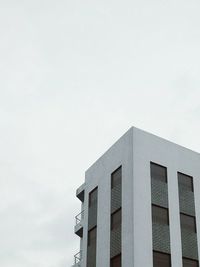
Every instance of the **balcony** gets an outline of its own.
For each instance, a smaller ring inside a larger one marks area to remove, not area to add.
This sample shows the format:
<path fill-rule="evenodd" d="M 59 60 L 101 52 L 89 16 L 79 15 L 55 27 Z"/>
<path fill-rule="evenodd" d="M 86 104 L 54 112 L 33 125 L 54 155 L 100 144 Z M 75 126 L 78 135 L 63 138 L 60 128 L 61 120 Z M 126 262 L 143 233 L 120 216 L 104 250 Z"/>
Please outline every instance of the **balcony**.
<path fill-rule="evenodd" d="M 80 237 L 82 238 L 83 236 L 83 223 L 84 215 L 84 211 L 82 211 L 82 212 L 78 214 L 75 218 L 75 225 L 74 230 L 75 234 L 76 234 Z"/>
<path fill-rule="evenodd" d="M 83 203 L 84 202 L 85 188 L 85 183 L 83 184 L 76 190 L 76 195 L 78 199 L 79 197 L 79 201 L 80 199 Z"/>
<path fill-rule="evenodd" d="M 78 253 L 74 255 L 74 263 L 72 267 L 81 267 L 82 255 L 82 251 L 78 252 Z"/>

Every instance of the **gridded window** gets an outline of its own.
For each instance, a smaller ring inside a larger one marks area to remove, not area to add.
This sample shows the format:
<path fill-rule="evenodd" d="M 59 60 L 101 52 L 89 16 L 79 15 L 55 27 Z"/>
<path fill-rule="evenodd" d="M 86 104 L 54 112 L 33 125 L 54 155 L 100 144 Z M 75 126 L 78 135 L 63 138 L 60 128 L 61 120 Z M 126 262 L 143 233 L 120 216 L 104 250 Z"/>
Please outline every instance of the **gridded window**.
<path fill-rule="evenodd" d="M 121 225 L 121 208 L 115 212 L 111 215 L 111 230 L 113 230 L 118 229 Z"/>
<path fill-rule="evenodd" d="M 169 220 L 168 209 L 154 205 L 152 205 L 152 220 L 154 223 L 163 224 L 169 225 Z"/>
<path fill-rule="evenodd" d="M 192 233 L 196 232 L 196 222 L 195 217 L 183 214 L 182 212 L 180 215 L 181 227 L 182 229 L 187 230 L 190 232 L 194 232 Z"/>
<path fill-rule="evenodd" d="M 94 227 L 94 228 L 88 231 L 88 246 L 94 246 L 96 243 L 96 237 L 97 227 Z"/>
<path fill-rule="evenodd" d="M 183 267 L 196 267 L 200 266 L 198 265 L 198 261 L 196 260 L 189 259 L 187 258 L 183 258 Z"/>
<path fill-rule="evenodd" d="M 122 170 L 122 169 L 120 166 L 118 169 L 114 171 L 111 175 L 111 188 L 113 188 L 120 184 L 121 184 Z"/>
<path fill-rule="evenodd" d="M 89 207 L 90 207 L 97 204 L 97 193 L 98 195 L 97 191 L 98 193 L 97 188 L 94 189 L 94 190 L 90 192 L 89 197 Z"/>
<path fill-rule="evenodd" d="M 171 259 L 170 254 L 163 253 L 155 251 L 153 253 L 153 267 L 171 267 Z"/>
<path fill-rule="evenodd" d="M 111 259 L 111 267 L 121 267 L 121 255 L 122 254 L 118 255 Z"/>
<path fill-rule="evenodd" d="M 178 181 L 180 186 L 189 191 L 192 191 L 193 193 L 193 177 L 186 175 L 187 174 L 178 173 Z"/>
<path fill-rule="evenodd" d="M 167 183 L 167 168 L 157 164 L 151 162 L 151 178 L 157 180 Z"/>

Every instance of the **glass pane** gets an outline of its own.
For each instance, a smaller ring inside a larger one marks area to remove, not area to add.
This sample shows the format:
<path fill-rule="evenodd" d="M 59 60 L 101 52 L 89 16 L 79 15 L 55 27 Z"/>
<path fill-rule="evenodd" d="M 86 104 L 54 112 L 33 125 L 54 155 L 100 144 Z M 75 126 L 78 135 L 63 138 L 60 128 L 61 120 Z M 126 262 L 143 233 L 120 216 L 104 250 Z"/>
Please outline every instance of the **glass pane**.
<path fill-rule="evenodd" d="M 183 258 L 183 267 L 198 267 L 198 261 L 194 260 L 188 259 Z"/>
<path fill-rule="evenodd" d="M 122 175 L 121 170 L 122 168 L 121 167 L 119 168 L 115 171 L 112 173 L 111 178 L 111 186 L 112 188 L 118 185 L 119 184 L 121 184 L 121 177 Z"/>
<path fill-rule="evenodd" d="M 153 267 L 170 267 L 171 265 L 171 258 L 169 254 L 162 253 L 158 252 L 153 252 Z"/>
<path fill-rule="evenodd" d="M 184 214 L 180 214 L 181 226 L 181 228 L 187 230 L 191 232 L 196 232 L 196 226 L 195 217 L 189 216 Z"/>
<path fill-rule="evenodd" d="M 185 189 L 193 192 L 193 178 L 190 176 L 180 173 L 178 173 L 178 179 L 179 185 L 185 188 Z"/>
<path fill-rule="evenodd" d="M 111 260 L 111 267 L 121 267 L 121 255 L 119 255 L 117 256 L 112 259 Z"/>
<path fill-rule="evenodd" d="M 88 246 L 89 246 L 96 243 L 96 227 L 94 228 L 88 232 Z"/>
<path fill-rule="evenodd" d="M 98 188 L 94 189 L 91 193 L 90 191 L 89 198 L 89 206 L 93 206 L 91 205 L 97 204 L 97 191 L 98 193 L 97 189 Z"/>
<path fill-rule="evenodd" d="M 111 228 L 112 230 L 115 229 L 119 228 L 121 225 L 121 209 L 111 215 Z"/>
<path fill-rule="evenodd" d="M 152 206 L 152 220 L 154 223 L 163 224 L 167 224 L 168 226 L 169 222 L 168 213 L 168 209 L 160 207 L 153 205 Z"/>
<path fill-rule="evenodd" d="M 159 180 L 166 183 L 167 181 L 167 171 L 166 167 L 161 166 L 154 163 L 151 163 L 151 178 L 154 179 Z"/>

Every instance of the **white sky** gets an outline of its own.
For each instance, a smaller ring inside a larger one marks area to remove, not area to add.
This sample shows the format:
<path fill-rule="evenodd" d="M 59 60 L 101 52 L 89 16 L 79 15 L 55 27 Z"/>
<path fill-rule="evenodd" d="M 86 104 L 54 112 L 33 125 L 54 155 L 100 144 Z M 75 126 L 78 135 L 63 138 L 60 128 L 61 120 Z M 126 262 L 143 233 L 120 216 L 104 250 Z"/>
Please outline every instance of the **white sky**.
<path fill-rule="evenodd" d="M 159 135 L 195 150 L 200 151 L 200 25 L 200 0 L 103 0 L 99 1 L 85 0 L 0 0 L 0 249 L 0 267 L 68 267 L 73 263 L 73 256 L 79 249 L 79 239 L 73 234 L 74 216 L 80 212 L 80 203 L 75 197 L 75 189 L 84 182 L 84 171 L 115 141 L 132 125 Z"/>

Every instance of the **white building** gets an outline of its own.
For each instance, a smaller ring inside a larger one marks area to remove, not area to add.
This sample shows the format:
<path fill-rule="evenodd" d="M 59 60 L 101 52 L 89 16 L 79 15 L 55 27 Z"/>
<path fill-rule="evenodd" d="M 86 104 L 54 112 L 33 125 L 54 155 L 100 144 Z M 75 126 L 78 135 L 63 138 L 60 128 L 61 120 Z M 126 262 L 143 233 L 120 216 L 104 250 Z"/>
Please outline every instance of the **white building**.
<path fill-rule="evenodd" d="M 101 157 L 86 171 L 85 182 L 77 191 L 77 196 L 82 202 L 82 212 L 77 218 L 77 223 L 75 227 L 75 233 L 81 237 L 80 253 L 75 256 L 76 260 L 74 266 L 89 267 L 180 267 L 199 267 L 200 243 L 200 154 L 133 127 L 123 136 Z"/>

